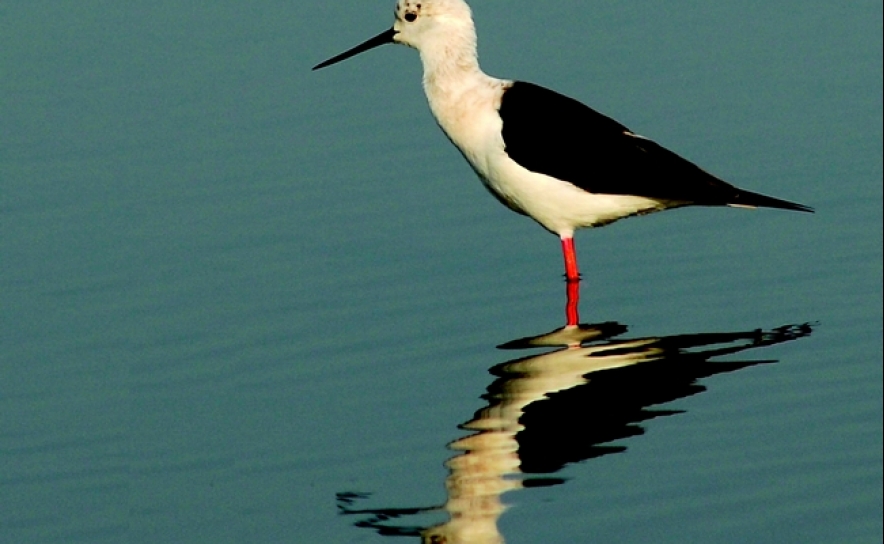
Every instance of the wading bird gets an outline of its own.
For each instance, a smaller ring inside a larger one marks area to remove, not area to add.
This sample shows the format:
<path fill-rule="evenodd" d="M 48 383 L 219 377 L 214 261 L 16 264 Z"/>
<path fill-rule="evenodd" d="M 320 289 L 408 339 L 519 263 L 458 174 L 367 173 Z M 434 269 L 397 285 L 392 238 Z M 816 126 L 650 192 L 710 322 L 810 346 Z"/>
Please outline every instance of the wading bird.
<path fill-rule="evenodd" d="M 568 282 L 580 281 L 573 239 L 575 229 L 601 226 L 626 217 L 690 205 L 775 208 L 811 212 L 809 207 L 737 188 L 582 103 L 532 83 L 498 79 L 486 75 L 478 65 L 477 38 L 470 8 L 463 0 L 397 0 L 393 27 L 349 50 L 315 66 L 314 71 L 386 43 L 399 43 L 419 50 L 423 66 L 423 85 L 433 114 L 446 135 L 462 153 L 490 192 L 508 208 L 530 217 L 561 239 Z"/>

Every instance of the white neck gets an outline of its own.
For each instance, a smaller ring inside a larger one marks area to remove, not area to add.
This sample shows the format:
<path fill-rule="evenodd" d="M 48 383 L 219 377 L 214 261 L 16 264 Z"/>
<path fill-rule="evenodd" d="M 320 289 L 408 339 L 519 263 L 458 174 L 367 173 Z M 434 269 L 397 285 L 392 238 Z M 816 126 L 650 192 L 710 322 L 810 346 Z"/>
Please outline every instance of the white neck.
<path fill-rule="evenodd" d="M 432 111 L 447 133 L 449 127 L 446 119 L 473 99 L 477 93 L 482 94 L 495 87 L 499 87 L 500 81 L 487 75 L 480 69 L 477 56 L 477 45 L 474 27 L 471 21 L 467 24 L 446 27 L 443 39 L 430 39 L 423 42 L 419 49 L 424 70 L 423 85 Z"/>
<path fill-rule="evenodd" d="M 424 68 L 423 83 L 426 92 L 431 101 L 433 96 L 446 95 L 450 97 L 459 93 L 465 83 L 484 77 L 478 63 L 475 31 L 471 26 L 459 29 L 445 36 L 445 39 L 427 40 L 420 49 L 421 60 Z"/>

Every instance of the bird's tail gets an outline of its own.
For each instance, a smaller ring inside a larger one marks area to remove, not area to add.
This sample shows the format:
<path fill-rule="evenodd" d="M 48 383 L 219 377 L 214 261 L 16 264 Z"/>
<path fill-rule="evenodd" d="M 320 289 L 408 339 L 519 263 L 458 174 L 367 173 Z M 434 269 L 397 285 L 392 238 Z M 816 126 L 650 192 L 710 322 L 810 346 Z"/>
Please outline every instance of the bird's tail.
<path fill-rule="evenodd" d="M 727 206 L 752 208 L 761 207 L 774 208 L 805 212 L 813 213 L 814 209 L 804 205 L 744 190 L 740 190 L 728 200 Z"/>

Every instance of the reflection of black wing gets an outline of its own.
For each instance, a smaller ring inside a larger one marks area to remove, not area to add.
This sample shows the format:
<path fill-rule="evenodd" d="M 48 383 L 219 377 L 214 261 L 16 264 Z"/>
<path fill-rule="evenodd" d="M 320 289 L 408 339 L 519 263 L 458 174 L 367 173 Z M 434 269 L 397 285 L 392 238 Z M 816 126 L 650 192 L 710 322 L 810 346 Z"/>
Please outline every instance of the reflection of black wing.
<path fill-rule="evenodd" d="M 571 183 L 589 192 L 596 193 L 642 196 L 664 200 L 707 205 L 736 205 L 772 207 L 804 211 L 812 211 L 805 206 L 741 190 L 719 179 L 652 141 L 632 133 L 628 128 L 575 100 L 531 83 L 515 82 L 503 95 L 499 112 L 503 122 L 502 134 L 506 152 L 513 160 L 528 170 L 548 175 Z"/>
<path fill-rule="evenodd" d="M 626 450 L 624 446 L 608 444 L 613 441 L 644 434 L 640 422 L 681 412 L 649 408 L 705 391 L 705 387 L 696 383 L 699 379 L 772 361 L 728 362 L 712 362 L 711 358 L 795 339 L 812 333 L 809 325 L 780 327 L 769 332 L 753 331 L 742 333 L 716 333 L 672 336 L 659 339 L 652 345 L 664 352 L 659 359 L 619 368 L 598 371 L 587 375 L 588 382 L 570 389 L 549 394 L 547 399 L 527 405 L 519 421 L 525 428 L 516 435 L 522 471 L 526 473 L 549 473 L 558 471 L 566 464 Z M 610 350 L 596 351 L 590 358 L 624 354 L 630 348 L 621 348 L 616 341 L 610 343 Z M 692 348 L 707 348 L 703 351 L 687 352 Z M 650 345 L 644 344 L 637 349 L 647 349 Z"/>
<path fill-rule="evenodd" d="M 611 442 L 644 434 L 644 430 L 639 424 L 647 420 L 682 413 L 677 410 L 648 409 L 649 407 L 687 397 L 705 391 L 705 387 L 696 383 L 697 379 L 714 374 L 737 370 L 758 363 L 714 363 L 691 356 L 682 356 L 621 368 L 592 373 L 588 383 L 562 392 L 551 394 L 547 400 L 530 404 L 519 421 L 526 427 L 516 435 L 522 471 L 526 473 L 549 473 L 558 471 L 566 464 L 627 450 L 625 446 L 607 444 Z"/>
<path fill-rule="evenodd" d="M 575 338 L 587 339 L 585 348 L 555 351 L 496 365 L 491 370 L 497 377 L 484 396 L 489 402 L 470 423 L 482 422 L 484 417 L 489 417 L 488 426 L 473 427 L 467 423 L 464 428 L 481 429 L 472 437 L 494 432 L 506 435 L 511 423 L 504 414 L 510 409 L 523 428 L 515 434 L 521 471 L 528 474 L 554 473 L 566 464 L 625 450 L 625 446 L 608 443 L 645 433 L 639 423 L 653 418 L 675 414 L 680 411 L 655 409 L 650 407 L 695 394 L 706 389 L 695 382 L 699 379 L 765 362 L 710 362 L 710 358 L 795 339 L 812 333 L 809 325 L 787 326 L 767 332 L 759 331 L 682 335 L 659 338 L 620 341 L 610 340 L 627 328 L 614 322 L 597 325 L 582 325 L 577 329 L 567 328 L 502 344 L 502 349 L 523 349 L 559 345 L 573 345 Z M 445 536 L 448 523 L 419 525 L 423 517 L 447 513 L 449 504 L 407 508 L 357 508 L 356 504 L 368 500 L 371 494 L 349 491 L 336 494 L 339 514 L 358 516 L 355 526 L 373 530 L 383 536 Z M 582 353 L 591 369 L 598 360 L 606 369 L 584 375 L 589 380 L 565 389 L 521 389 L 513 384 L 531 378 L 526 372 L 541 370 L 535 377 L 542 383 L 545 377 L 541 368 L 527 368 L 525 364 L 559 353 Z M 562 478 L 531 476 L 520 483 L 525 487 L 549 486 L 564 483 Z M 637 364 L 615 368 L 603 365 L 605 358 L 627 360 L 634 354 Z M 490 500 L 495 486 L 471 485 Z M 479 450 L 467 448 L 453 459 L 476 455 Z M 533 397 L 535 391 L 538 395 L 522 408 L 523 393 Z M 491 470 L 491 478 L 504 476 Z M 463 465 L 481 468 L 483 463 Z M 453 523 L 461 523 L 464 519 L 455 517 Z M 452 476 L 456 471 L 449 460 Z M 653 356 L 645 357 L 649 349 Z"/>

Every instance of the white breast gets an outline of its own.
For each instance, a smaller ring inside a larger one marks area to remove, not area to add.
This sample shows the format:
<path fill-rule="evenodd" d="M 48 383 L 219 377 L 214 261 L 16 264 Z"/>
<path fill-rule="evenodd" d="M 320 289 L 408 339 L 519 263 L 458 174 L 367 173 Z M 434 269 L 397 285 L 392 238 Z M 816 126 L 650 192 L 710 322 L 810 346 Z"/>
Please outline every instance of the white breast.
<path fill-rule="evenodd" d="M 634 196 L 595 194 L 587 192 L 570 183 L 525 169 L 507 155 L 502 137 L 502 121 L 498 113 L 502 94 L 511 82 L 492 78 L 480 72 L 467 77 L 446 80 L 443 85 L 436 81 L 425 81 L 425 88 L 432 112 L 443 131 L 462 153 L 486 186 L 500 201 L 515 211 L 530 216 L 548 230 L 560 236 L 572 236 L 575 229 L 603 225 L 624 217 L 664 209 L 666 204 L 657 200 Z"/>

